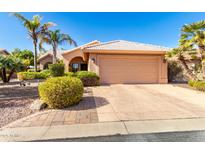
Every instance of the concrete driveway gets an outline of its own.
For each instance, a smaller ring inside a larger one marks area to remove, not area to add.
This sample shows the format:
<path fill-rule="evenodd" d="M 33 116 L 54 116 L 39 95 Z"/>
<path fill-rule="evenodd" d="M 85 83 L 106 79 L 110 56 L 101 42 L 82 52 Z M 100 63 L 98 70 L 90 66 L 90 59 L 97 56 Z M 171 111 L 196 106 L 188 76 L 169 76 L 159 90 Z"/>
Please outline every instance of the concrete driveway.
<path fill-rule="evenodd" d="M 78 105 L 70 107 L 66 109 L 62 110 L 47 110 L 35 113 L 30 116 L 20 119 L 9 124 L 5 126 L 5 128 L 26 127 L 34 127 L 49 126 L 64 125 L 87 124 L 93 123 L 110 122 L 140 121 L 147 120 L 165 120 L 180 119 L 201 118 L 205 117 L 205 93 L 197 91 L 187 88 L 183 88 L 177 85 L 165 84 L 131 84 L 133 85 L 114 84 L 114 85 L 94 87 L 89 87 L 85 89 L 84 95 L 82 101 Z"/>
<path fill-rule="evenodd" d="M 196 118 L 205 117 L 205 93 L 186 88 L 183 88 L 177 85 L 165 84 L 146 84 L 126 85 L 118 84 L 120 85 L 101 86 L 92 88 L 93 94 L 95 100 L 97 113 L 99 122 L 113 121 L 134 120 L 149 120 L 168 119 L 191 118 Z"/>

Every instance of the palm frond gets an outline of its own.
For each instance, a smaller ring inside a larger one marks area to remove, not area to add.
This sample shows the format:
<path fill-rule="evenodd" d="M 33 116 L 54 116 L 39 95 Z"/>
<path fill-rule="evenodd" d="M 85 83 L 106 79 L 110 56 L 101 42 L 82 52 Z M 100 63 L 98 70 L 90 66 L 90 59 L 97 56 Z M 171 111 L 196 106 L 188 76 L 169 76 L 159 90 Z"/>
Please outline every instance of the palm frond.
<path fill-rule="evenodd" d="M 32 28 L 31 21 L 25 18 L 25 17 L 18 13 L 14 13 L 13 15 L 18 19 L 21 21 L 22 21 L 23 25 L 28 28 L 31 29 Z"/>
<path fill-rule="evenodd" d="M 77 44 L 68 34 L 60 34 L 59 38 L 59 42 L 58 40 L 59 44 L 63 44 L 66 40 L 70 45 L 74 45 L 76 48 Z"/>
<path fill-rule="evenodd" d="M 43 24 L 40 29 L 43 31 L 47 30 L 51 27 L 56 26 L 56 24 L 51 22 L 49 22 L 44 24 Z"/>

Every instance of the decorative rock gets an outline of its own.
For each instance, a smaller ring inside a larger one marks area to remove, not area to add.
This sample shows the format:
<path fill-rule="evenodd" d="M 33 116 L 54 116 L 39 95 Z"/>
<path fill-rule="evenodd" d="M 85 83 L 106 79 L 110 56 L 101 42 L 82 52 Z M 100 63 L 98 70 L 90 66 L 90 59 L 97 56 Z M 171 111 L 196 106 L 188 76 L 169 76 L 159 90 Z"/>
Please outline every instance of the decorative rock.
<path fill-rule="evenodd" d="M 41 110 L 46 108 L 47 106 L 47 104 L 43 102 L 39 99 L 35 99 L 37 100 L 34 100 L 32 104 L 30 105 L 30 109 L 33 110 Z"/>

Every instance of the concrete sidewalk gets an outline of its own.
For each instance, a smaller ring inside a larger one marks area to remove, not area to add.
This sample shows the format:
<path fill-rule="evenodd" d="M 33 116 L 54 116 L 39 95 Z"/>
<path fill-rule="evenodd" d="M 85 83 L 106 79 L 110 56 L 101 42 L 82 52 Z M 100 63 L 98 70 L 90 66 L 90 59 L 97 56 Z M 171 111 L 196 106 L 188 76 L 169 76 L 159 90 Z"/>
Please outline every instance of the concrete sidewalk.
<path fill-rule="evenodd" d="M 171 132 L 192 131 L 199 130 L 205 130 L 205 118 L 195 118 L 193 119 L 186 119 L 164 120 L 160 120 L 138 121 L 133 121 L 111 122 L 98 123 L 86 124 L 64 125 L 55 126 L 33 127 L 10 128 L 5 128 L 0 131 L 0 141 L 33 141 L 37 140 L 39 141 L 57 139 L 81 138 L 89 137 L 102 136 L 107 136 L 119 134 L 121 135 L 134 134 L 148 133 Z"/>

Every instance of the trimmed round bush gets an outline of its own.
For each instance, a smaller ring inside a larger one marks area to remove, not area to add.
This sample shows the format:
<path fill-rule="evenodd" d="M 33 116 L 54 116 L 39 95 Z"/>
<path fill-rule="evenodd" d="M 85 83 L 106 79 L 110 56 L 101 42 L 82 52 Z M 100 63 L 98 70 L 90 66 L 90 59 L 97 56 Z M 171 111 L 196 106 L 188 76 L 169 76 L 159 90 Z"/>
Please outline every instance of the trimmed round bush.
<path fill-rule="evenodd" d="M 82 80 L 84 86 L 98 86 L 99 84 L 99 79 L 100 79 L 98 75 L 94 72 L 86 71 L 81 71 L 77 72 L 73 75 L 80 79 L 81 79 L 81 82 Z"/>
<path fill-rule="evenodd" d="M 50 72 L 52 77 L 64 76 L 64 69 L 65 71 L 64 64 L 62 63 L 58 63 L 54 64 L 50 64 L 49 67 Z"/>
<path fill-rule="evenodd" d="M 65 77 L 60 77 L 50 78 L 48 79 L 44 82 L 40 84 L 38 88 L 40 97 L 42 101 L 46 103 L 50 108 L 58 108 L 60 109 L 65 108 L 69 106 L 74 105 L 79 103 L 83 95 L 83 85 L 80 79 L 73 77 L 69 77 L 63 76 Z"/>

